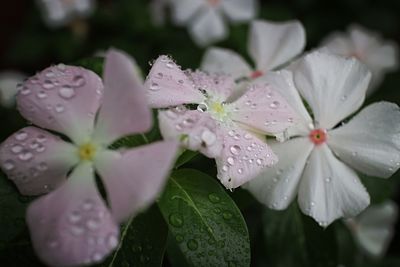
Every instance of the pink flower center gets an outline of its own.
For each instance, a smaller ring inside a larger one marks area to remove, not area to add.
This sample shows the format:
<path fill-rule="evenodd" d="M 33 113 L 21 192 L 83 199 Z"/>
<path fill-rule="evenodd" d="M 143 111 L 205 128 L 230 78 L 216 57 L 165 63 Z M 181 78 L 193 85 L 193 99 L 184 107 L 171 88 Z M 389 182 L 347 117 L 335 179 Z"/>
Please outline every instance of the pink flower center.
<path fill-rule="evenodd" d="M 309 137 L 312 143 L 316 144 L 314 145 L 319 145 L 324 143 L 327 139 L 327 133 L 326 129 L 315 129 L 310 132 Z"/>
<path fill-rule="evenodd" d="M 207 0 L 209 4 L 209 5 L 214 7 L 218 5 L 219 5 L 220 1 L 221 0 Z"/>
<path fill-rule="evenodd" d="M 263 75 L 265 73 L 261 72 L 263 71 L 257 70 L 255 71 L 250 74 L 250 78 L 253 79 L 255 79 Z"/>

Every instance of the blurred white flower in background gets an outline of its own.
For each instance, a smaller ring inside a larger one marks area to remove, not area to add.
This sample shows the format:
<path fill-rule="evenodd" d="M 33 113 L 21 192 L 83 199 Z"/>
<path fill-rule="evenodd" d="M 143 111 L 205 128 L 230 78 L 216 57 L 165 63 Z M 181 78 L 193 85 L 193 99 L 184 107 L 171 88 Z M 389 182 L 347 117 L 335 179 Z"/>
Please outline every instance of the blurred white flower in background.
<path fill-rule="evenodd" d="M 14 105 L 15 101 L 15 97 L 18 91 L 17 89 L 17 85 L 23 82 L 23 81 L 26 77 L 27 76 L 22 73 L 17 71 L 13 71 L 9 70 L 11 71 L 4 71 L 0 72 L 0 104 L 5 107 L 11 107 Z"/>
<path fill-rule="evenodd" d="M 363 212 L 355 218 L 344 220 L 345 224 L 349 228 L 360 248 L 368 254 L 374 257 L 380 257 L 384 255 L 394 235 L 394 225 L 397 219 L 398 213 L 398 207 L 394 202 L 390 201 L 383 202 L 385 203 L 370 206 Z"/>
<path fill-rule="evenodd" d="M 43 17 L 47 24 L 51 27 L 59 27 L 67 24 L 78 18 L 82 17 L 86 17 L 90 15 L 93 11 L 95 7 L 95 0 L 37 0 L 38 4 L 42 11 Z"/>
<path fill-rule="evenodd" d="M 227 37 L 228 33 L 227 21 L 234 23 L 246 22 L 252 19 L 256 16 L 258 8 L 258 0 L 193 0 L 169 0 L 171 8 L 173 22 L 177 25 L 182 26 L 187 26 L 190 34 L 198 46 L 206 46 L 210 44 L 224 39 Z"/>
<path fill-rule="evenodd" d="M 397 70 L 399 62 L 398 55 L 398 48 L 397 44 L 389 40 L 383 40 L 378 33 L 366 29 L 359 25 L 351 25 L 348 29 L 347 33 L 336 32 L 327 37 L 322 43 L 322 46 L 325 46 L 328 51 L 335 54 L 347 57 L 355 57 L 367 66 L 372 74 L 372 79 L 367 94 L 371 94 L 379 85 L 382 81 L 386 72 Z"/>
<path fill-rule="evenodd" d="M 153 24 L 157 26 L 161 26 L 165 24 L 166 16 L 166 10 L 170 0 L 152 0 L 150 3 L 150 13 Z"/>

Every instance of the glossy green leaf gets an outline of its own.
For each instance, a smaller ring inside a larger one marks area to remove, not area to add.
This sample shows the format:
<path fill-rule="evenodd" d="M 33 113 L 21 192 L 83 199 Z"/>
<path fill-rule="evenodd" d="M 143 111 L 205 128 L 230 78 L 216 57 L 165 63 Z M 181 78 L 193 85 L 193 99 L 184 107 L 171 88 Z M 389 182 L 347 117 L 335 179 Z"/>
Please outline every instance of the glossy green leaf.
<path fill-rule="evenodd" d="M 169 226 L 170 232 L 178 246 L 189 266 L 250 266 L 250 248 L 248 231 L 244 220 L 239 210 L 233 201 L 217 181 L 204 173 L 194 170 L 184 169 L 173 172 L 169 180 L 164 193 L 158 202 L 162 213 Z"/>
<path fill-rule="evenodd" d="M 177 160 L 176 165 L 175 163 L 175 168 L 178 168 L 189 162 L 191 160 L 198 155 L 198 153 L 197 151 L 185 150 L 179 157 Z"/>

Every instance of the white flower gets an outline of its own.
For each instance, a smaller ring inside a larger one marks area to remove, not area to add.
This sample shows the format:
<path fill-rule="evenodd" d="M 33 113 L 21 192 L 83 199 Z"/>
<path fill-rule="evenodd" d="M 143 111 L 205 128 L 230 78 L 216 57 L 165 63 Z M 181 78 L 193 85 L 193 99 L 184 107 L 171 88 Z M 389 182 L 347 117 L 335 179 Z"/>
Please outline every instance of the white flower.
<path fill-rule="evenodd" d="M 150 11 L 151 18 L 154 25 L 159 26 L 164 25 L 166 17 L 166 8 L 170 0 L 152 0 L 149 7 Z"/>
<path fill-rule="evenodd" d="M 372 74 L 372 78 L 370 86 L 367 92 L 369 95 L 381 83 L 386 72 L 393 71 L 398 68 L 398 46 L 394 42 L 386 40 L 382 40 L 381 36 L 378 33 L 370 31 L 358 25 L 353 25 L 348 28 L 347 34 L 336 32 L 327 37 L 322 43 L 331 53 L 347 57 L 355 57 L 363 63 L 367 65 Z"/>
<path fill-rule="evenodd" d="M 94 9 L 95 5 L 95 0 L 37 0 L 40 7 L 41 7 L 43 16 L 47 24 L 52 27 L 55 27 L 64 25 L 79 17 L 86 17 L 91 14 Z"/>
<path fill-rule="evenodd" d="M 361 249 L 373 257 L 380 257 L 385 253 L 394 234 L 394 224 L 397 219 L 398 213 L 398 207 L 393 201 L 387 201 L 381 204 L 374 205 L 368 208 L 358 216 L 352 219 L 348 219 L 344 221 L 350 230 Z"/>
<path fill-rule="evenodd" d="M 207 50 L 203 58 L 201 69 L 210 72 L 223 73 L 232 75 L 236 80 L 244 77 L 253 79 L 257 78 L 282 65 L 291 60 L 302 52 L 305 46 L 305 32 L 301 23 L 297 21 L 279 22 L 274 22 L 262 20 L 258 20 L 251 23 L 248 39 L 248 52 L 254 64 L 253 68 L 238 54 L 232 50 L 214 47 Z"/>
<path fill-rule="evenodd" d="M 25 75 L 19 72 L 15 71 L 2 71 L 4 72 L 0 72 L 0 104 L 5 107 L 11 107 L 15 102 L 15 97 L 17 93 L 18 92 L 17 87 L 18 84 L 23 82 L 23 81 L 26 77 Z"/>
<path fill-rule="evenodd" d="M 280 160 L 274 167 L 269 169 L 246 185 L 259 201 L 274 209 L 285 209 L 298 196 L 298 201 L 301 211 L 314 218 L 322 226 L 326 226 L 336 219 L 342 217 L 354 217 L 369 205 L 370 199 L 366 190 L 359 180 L 356 170 L 371 176 L 390 177 L 400 167 L 400 112 L 397 105 L 385 102 L 374 103 L 365 108 L 345 124 L 341 122 L 358 110 L 363 103 L 370 78 L 370 74 L 366 67 L 353 58 L 349 59 L 329 54 L 314 52 L 298 61 L 292 72 L 284 70 L 280 74 L 270 75 L 265 78 L 269 84 L 278 90 L 297 113 L 300 122 L 288 132 L 291 139 L 283 143 L 270 142 L 272 149 Z M 300 94 L 313 112 L 313 120 L 302 101 Z"/>
<path fill-rule="evenodd" d="M 194 41 L 200 46 L 206 46 L 210 44 L 224 39 L 227 35 L 228 31 L 226 23 L 226 19 L 231 22 L 236 23 L 248 21 L 255 17 L 257 12 L 258 2 L 257 0 L 183 0 L 171 0 L 172 16 L 175 24 L 187 26 Z"/>

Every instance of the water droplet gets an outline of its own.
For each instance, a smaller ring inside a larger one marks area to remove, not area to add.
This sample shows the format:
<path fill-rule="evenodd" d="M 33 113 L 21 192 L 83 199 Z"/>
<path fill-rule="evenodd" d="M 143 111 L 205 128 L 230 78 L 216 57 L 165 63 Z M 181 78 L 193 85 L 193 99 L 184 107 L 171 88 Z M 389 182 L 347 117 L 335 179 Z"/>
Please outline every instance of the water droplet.
<path fill-rule="evenodd" d="M 170 224 L 176 227 L 180 227 L 182 226 L 184 222 L 182 217 L 178 214 L 176 213 L 172 213 L 171 215 L 170 213 L 169 220 Z"/>
<path fill-rule="evenodd" d="M 208 146 L 210 146 L 214 144 L 216 142 L 217 138 L 215 134 L 208 130 L 207 130 L 203 131 L 203 132 L 201 136 L 202 141 Z"/>
<path fill-rule="evenodd" d="M 234 155 L 239 155 L 241 151 L 241 149 L 238 145 L 234 145 L 230 147 L 230 152 Z"/>
<path fill-rule="evenodd" d="M 210 202 L 214 203 L 214 204 L 219 202 L 220 200 L 220 199 L 217 194 L 213 193 L 212 193 L 208 195 L 208 197 L 210 201 Z"/>
<path fill-rule="evenodd" d="M 196 122 L 197 121 L 193 118 L 187 118 L 182 121 L 184 122 L 182 122 L 185 127 L 189 127 L 189 128 L 193 126 Z"/>
<path fill-rule="evenodd" d="M 177 234 L 175 238 L 177 242 L 177 243 L 181 243 L 184 239 L 184 237 L 183 236 L 178 234 L 178 236 Z"/>
<path fill-rule="evenodd" d="M 28 136 L 28 134 L 26 132 L 22 131 L 21 131 L 17 133 L 15 137 L 16 140 L 20 141 L 24 141 Z"/>
<path fill-rule="evenodd" d="M 66 85 L 62 86 L 59 90 L 59 94 L 62 98 L 66 99 L 70 99 L 75 96 L 75 91 L 73 87 L 72 89 L 72 87 L 68 85 Z"/>
<path fill-rule="evenodd" d="M 54 249 L 58 247 L 59 245 L 59 243 L 58 242 L 54 240 L 51 240 L 47 242 L 47 246 L 51 249 Z"/>
<path fill-rule="evenodd" d="M 247 132 L 244 136 L 244 137 L 246 140 L 250 140 L 252 137 L 252 135 L 248 133 Z"/>
<path fill-rule="evenodd" d="M 325 180 L 325 182 L 330 183 L 331 181 L 331 177 L 327 177 Z"/>
<path fill-rule="evenodd" d="M 82 209 L 86 211 L 87 211 L 91 210 L 94 206 L 94 202 L 92 200 L 88 199 L 87 200 L 86 199 L 82 205 Z"/>
<path fill-rule="evenodd" d="M 20 89 L 20 93 L 23 95 L 28 95 L 32 92 L 31 91 L 29 88 L 25 87 L 23 87 L 21 91 Z"/>
<path fill-rule="evenodd" d="M 162 79 L 164 75 L 162 75 L 164 74 L 160 72 L 156 74 L 155 77 L 159 79 Z"/>
<path fill-rule="evenodd" d="M 68 221 L 73 224 L 74 224 L 80 221 L 82 217 L 80 213 L 78 211 L 74 211 L 70 213 L 68 217 Z"/>
<path fill-rule="evenodd" d="M 230 211 L 227 211 L 223 212 L 223 218 L 227 220 L 231 219 L 233 216 L 233 215 Z"/>
<path fill-rule="evenodd" d="M 47 140 L 46 136 L 45 136 L 41 134 L 37 136 L 36 140 L 41 143 L 45 142 Z"/>
<path fill-rule="evenodd" d="M 198 242 L 196 240 L 192 239 L 190 239 L 187 243 L 188 250 L 189 249 L 193 251 L 197 249 L 198 247 Z"/>
<path fill-rule="evenodd" d="M 33 154 L 30 152 L 26 150 L 25 150 L 20 153 L 22 154 L 19 154 L 18 158 L 23 161 L 27 161 L 33 158 Z"/>
<path fill-rule="evenodd" d="M 208 108 L 207 104 L 203 103 L 202 103 L 197 106 L 197 110 L 201 112 L 204 112 L 208 110 Z"/>
<path fill-rule="evenodd" d="M 72 83 L 74 87 L 81 87 L 85 85 L 86 83 L 86 82 L 85 78 L 81 75 L 78 75 L 74 76 Z"/>
<path fill-rule="evenodd" d="M 58 113 L 60 113 L 64 112 L 65 109 L 63 105 L 61 104 L 57 104 L 55 107 L 55 111 Z"/>
<path fill-rule="evenodd" d="M 270 103 L 270 105 L 269 105 L 271 109 L 277 109 L 279 107 L 280 103 L 277 101 L 272 101 L 274 102 Z"/>
<path fill-rule="evenodd" d="M 50 80 L 45 80 L 43 84 L 43 88 L 47 90 L 50 90 L 54 88 L 55 87 L 54 83 Z"/>
<path fill-rule="evenodd" d="M 263 159 L 259 158 L 256 160 L 257 165 L 261 166 L 262 164 L 263 166 Z"/>
<path fill-rule="evenodd" d="M 267 99 L 268 98 L 271 98 L 273 95 L 274 94 L 270 91 L 269 90 L 266 94 Z"/>
<path fill-rule="evenodd" d="M 37 149 L 36 147 L 36 151 L 42 153 L 40 152 L 44 152 L 46 149 L 46 147 L 42 144 L 38 144 Z"/>
<path fill-rule="evenodd" d="M 16 154 L 20 153 L 23 149 L 23 147 L 19 145 L 14 145 L 13 147 L 12 145 L 11 151 L 15 154 Z"/>
<path fill-rule="evenodd" d="M 66 70 L 66 65 L 62 63 L 61 63 L 57 65 L 57 69 L 63 72 Z"/>
<path fill-rule="evenodd" d="M 227 159 L 227 163 L 232 166 L 233 166 L 235 162 L 233 157 L 228 157 Z"/>
<path fill-rule="evenodd" d="M 86 226 L 88 229 L 93 231 L 98 229 L 100 225 L 100 222 L 98 221 L 93 219 L 89 219 L 86 223 Z"/>
<path fill-rule="evenodd" d="M 240 168 L 236 171 L 240 174 L 244 173 L 243 172 L 243 169 L 241 168 Z"/>
<path fill-rule="evenodd" d="M 3 165 L 3 167 L 6 171 L 10 171 L 14 169 L 15 167 L 14 162 L 11 160 L 7 160 L 3 163 L 2 167 Z"/>
<path fill-rule="evenodd" d="M 149 89 L 153 91 L 157 91 L 161 89 L 160 88 L 159 84 L 155 82 L 151 82 L 150 87 L 149 85 Z"/>
<path fill-rule="evenodd" d="M 356 157 L 358 154 L 357 152 L 353 151 L 352 154 L 352 156 Z"/>
<path fill-rule="evenodd" d="M 95 252 L 92 257 L 92 259 L 94 262 L 98 262 L 102 260 L 103 256 L 104 255 L 99 252 Z"/>
<path fill-rule="evenodd" d="M 55 77 L 55 73 L 54 72 L 50 70 L 51 71 L 46 72 L 45 76 L 48 78 L 52 78 Z"/>
<path fill-rule="evenodd" d="M 347 95 L 343 95 L 340 100 L 343 101 L 345 101 L 347 99 Z"/>
<path fill-rule="evenodd" d="M 166 67 L 171 69 L 172 68 L 173 68 L 175 64 L 171 61 L 169 61 L 166 63 Z"/>
<path fill-rule="evenodd" d="M 70 233 L 74 235 L 75 236 L 80 236 L 85 232 L 84 228 L 81 228 L 83 227 L 73 225 L 73 226 L 70 227 Z"/>
<path fill-rule="evenodd" d="M 228 133 L 229 136 L 232 137 L 235 135 L 235 132 L 232 130 L 231 129 Z"/>
<path fill-rule="evenodd" d="M 222 167 L 222 171 L 225 172 L 229 171 L 228 170 L 228 166 L 227 165 L 223 165 Z"/>

